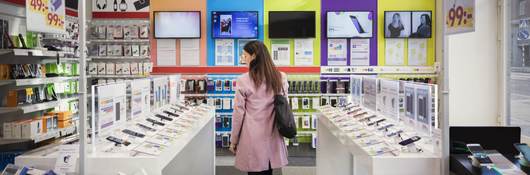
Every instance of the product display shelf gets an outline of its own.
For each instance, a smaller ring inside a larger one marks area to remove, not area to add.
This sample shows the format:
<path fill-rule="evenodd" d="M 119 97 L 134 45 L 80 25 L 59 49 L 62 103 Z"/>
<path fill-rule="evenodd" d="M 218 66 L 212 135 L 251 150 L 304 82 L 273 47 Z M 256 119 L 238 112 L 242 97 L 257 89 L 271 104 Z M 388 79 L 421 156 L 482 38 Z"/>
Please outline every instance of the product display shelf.
<path fill-rule="evenodd" d="M 319 97 L 323 95 L 324 94 L 319 94 L 315 93 L 311 94 L 298 94 L 292 93 L 294 94 L 288 94 L 289 97 L 299 96 L 306 97 Z"/>
<path fill-rule="evenodd" d="M 76 126 L 69 126 L 71 127 L 61 128 L 56 130 L 45 132 L 47 133 L 41 134 L 39 135 L 34 138 L 30 139 L 5 139 L 7 142 L 20 143 L 28 141 L 30 141 L 35 144 L 52 139 L 58 138 L 70 135 L 75 133 L 77 129 Z"/>
<path fill-rule="evenodd" d="M 188 94 L 182 93 L 181 95 L 185 96 L 186 97 L 205 97 L 209 95 L 205 93 L 203 94 Z"/>
<path fill-rule="evenodd" d="M 233 97 L 236 95 L 233 93 L 226 93 L 220 94 L 222 93 L 217 93 L 215 94 L 207 94 L 208 97 Z"/>
<path fill-rule="evenodd" d="M 77 80 L 80 78 L 77 76 L 74 76 L 70 77 L 52 77 L 38 78 L 20 79 L 4 80 L 0 80 L 0 86 L 10 85 L 15 86 L 28 86 L 35 85 L 50 84 L 58 82 L 61 82 L 73 80 Z"/>
<path fill-rule="evenodd" d="M 149 60 L 150 58 L 150 56 L 93 56 L 89 58 L 91 58 L 91 61 L 95 61 L 106 60 L 104 61 L 113 60 L 117 61 L 128 60 L 143 60 L 141 61 Z"/>
<path fill-rule="evenodd" d="M 408 151 L 404 148 L 396 148 L 392 153 L 385 151 L 379 152 L 377 144 L 368 147 L 360 144 L 362 139 L 358 139 L 354 138 L 355 133 L 363 132 L 359 131 L 348 132 L 341 122 L 332 121 L 331 115 L 340 115 L 340 109 L 328 106 L 324 106 L 323 111 L 318 118 L 318 124 L 319 128 L 317 132 L 318 136 L 317 161 L 317 174 L 321 175 L 325 174 L 346 175 L 354 174 L 377 175 L 395 174 L 412 175 L 421 175 L 426 174 L 439 175 L 441 171 L 441 156 L 439 152 L 433 151 L 436 149 L 426 141 L 422 143 L 416 142 L 423 151 L 417 152 L 412 152 Z M 388 137 L 385 143 L 391 139 Z M 371 131 L 376 134 L 378 131 Z M 343 116 L 347 116 L 344 112 Z M 424 138 L 421 140 L 428 140 Z"/>
<path fill-rule="evenodd" d="M 118 147 L 113 151 L 109 152 L 106 148 L 111 144 L 98 142 L 87 156 L 87 169 L 91 169 L 87 174 L 114 174 L 119 172 L 126 174 L 134 174 L 143 171 L 150 175 L 173 174 L 214 174 L 215 168 L 214 122 L 214 109 L 210 106 L 206 106 L 208 110 L 205 115 L 199 118 L 177 138 L 166 147 L 157 156 L 140 153 L 133 151 L 128 151 L 124 148 Z M 30 166 L 45 169 L 53 169 L 59 153 L 57 147 L 36 151 L 32 151 L 15 158 L 15 164 L 22 166 Z M 184 114 L 189 115 L 197 111 L 192 109 Z M 130 122 L 136 122 L 136 120 L 131 120 Z M 153 113 L 161 112 L 157 110 Z M 141 116 L 139 119 L 145 118 Z M 93 145 L 86 145 L 90 147 Z"/>
<path fill-rule="evenodd" d="M 322 94 L 322 96 L 335 97 L 340 97 L 349 96 L 352 94 Z"/>
<path fill-rule="evenodd" d="M 439 66 L 436 65 L 432 66 L 321 66 L 321 74 L 437 74 Z"/>
<path fill-rule="evenodd" d="M 96 39 L 92 40 L 86 42 L 92 44 L 97 43 L 148 43 L 151 41 L 148 39 Z"/>
<path fill-rule="evenodd" d="M 53 61 L 60 61 L 69 55 L 74 55 L 70 52 L 58 51 L 51 51 L 36 49 L 0 49 L 0 57 L 2 57 L 0 63 L 7 64 L 33 64 L 42 62 L 46 60 Z"/>
<path fill-rule="evenodd" d="M 86 77 L 91 78 L 145 78 L 149 76 L 147 75 L 89 75 Z"/>
<path fill-rule="evenodd" d="M 65 98 L 54 101 L 44 102 L 45 103 L 32 104 L 22 105 L 15 107 L 0 107 L 0 114 L 10 113 L 17 112 L 21 112 L 19 113 L 24 114 L 51 109 L 56 107 L 62 102 L 66 102 L 79 99 L 78 98 L 77 94 L 73 97 Z"/>

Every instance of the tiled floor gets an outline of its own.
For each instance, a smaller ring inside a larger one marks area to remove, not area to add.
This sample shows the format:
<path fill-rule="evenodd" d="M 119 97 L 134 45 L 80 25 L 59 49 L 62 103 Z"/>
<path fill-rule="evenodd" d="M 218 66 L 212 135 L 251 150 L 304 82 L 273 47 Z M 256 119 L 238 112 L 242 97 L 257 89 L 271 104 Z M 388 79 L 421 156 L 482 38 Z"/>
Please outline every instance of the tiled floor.
<path fill-rule="evenodd" d="M 315 175 L 316 173 L 315 167 L 297 167 L 289 166 L 279 170 L 274 170 L 273 173 L 275 175 Z M 246 173 L 241 172 L 233 167 L 234 166 L 217 166 L 216 169 L 216 175 L 246 175 Z"/>

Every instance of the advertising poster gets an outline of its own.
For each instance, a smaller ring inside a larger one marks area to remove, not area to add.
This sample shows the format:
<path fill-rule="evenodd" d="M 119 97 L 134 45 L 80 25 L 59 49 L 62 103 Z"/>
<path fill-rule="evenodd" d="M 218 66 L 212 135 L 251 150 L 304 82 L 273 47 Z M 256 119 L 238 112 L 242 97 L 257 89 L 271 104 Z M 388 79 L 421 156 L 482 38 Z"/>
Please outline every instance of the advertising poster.
<path fill-rule="evenodd" d="M 408 42 L 408 65 L 411 66 L 426 66 L 427 64 L 427 39 L 409 39 Z"/>
<path fill-rule="evenodd" d="M 350 65 L 353 66 L 369 66 L 370 62 L 370 40 L 368 39 L 351 39 L 350 42 L 350 58 L 351 60 Z"/>
<path fill-rule="evenodd" d="M 385 42 L 385 65 L 398 66 L 404 65 L 404 61 L 405 47 L 404 49 L 405 43 L 405 39 L 386 39 Z"/>
<path fill-rule="evenodd" d="M 234 58 L 235 60 L 234 53 L 234 40 L 232 39 L 216 39 L 215 42 L 215 65 L 220 66 L 233 66 L 235 63 Z"/>
<path fill-rule="evenodd" d="M 416 112 L 418 129 L 427 133 L 431 133 L 432 129 L 431 125 L 432 121 L 431 114 L 432 107 L 430 106 L 432 105 L 431 100 L 431 90 L 429 85 L 417 85 L 416 88 Z"/>
<path fill-rule="evenodd" d="M 327 38 L 351 38 L 355 37 L 362 38 L 367 38 L 372 37 L 373 25 L 373 17 L 372 12 L 347 12 L 341 11 L 343 12 L 327 12 Z"/>
<path fill-rule="evenodd" d="M 133 119 L 148 114 L 150 111 L 150 83 L 149 79 L 138 79 L 131 82 L 131 118 Z"/>
<path fill-rule="evenodd" d="M 254 39 L 239 39 L 238 42 L 238 51 L 239 63 L 237 64 L 241 65 L 245 65 L 248 64 L 244 62 L 243 55 L 244 46 L 249 42 L 252 41 L 254 41 Z"/>
<path fill-rule="evenodd" d="M 180 39 L 180 59 L 181 66 L 196 66 L 200 65 L 200 39 Z"/>
<path fill-rule="evenodd" d="M 65 33 L 65 1 L 59 0 L 26 0 L 26 21 L 27 31 L 62 34 Z"/>
<path fill-rule="evenodd" d="M 416 92 L 415 85 L 407 82 L 407 83 L 404 84 L 404 93 L 405 97 L 404 101 L 404 105 L 405 113 L 404 111 L 405 116 L 404 121 L 411 126 L 415 126 L 416 124 Z"/>
<path fill-rule="evenodd" d="M 150 0 L 92 0 L 92 11 L 95 12 L 149 12 Z"/>
<path fill-rule="evenodd" d="M 117 123 L 125 122 L 127 113 L 126 94 L 126 83 L 119 83 L 117 84 L 111 84 L 99 86 L 96 87 L 97 92 L 96 96 L 97 96 L 96 106 L 97 110 L 97 128 L 101 131 L 111 127 Z"/>
<path fill-rule="evenodd" d="M 352 102 L 355 104 L 359 104 L 361 103 L 362 91 L 362 76 L 352 75 L 351 80 L 351 84 Z"/>
<path fill-rule="evenodd" d="M 77 166 L 77 161 L 79 154 L 79 145 L 75 144 L 67 144 L 63 145 L 59 145 L 59 156 L 57 156 L 57 160 L 56 161 L 54 170 L 59 173 L 66 174 L 75 173 Z"/>
<path fill-rule="evenodd" d="M 174 39 L 158 39 L 156 40 L 157 44 L 156 46 L 157 52 L 157 65 L 160 66 L 175 66 L 177 65 L 177 61 L 176 59 L 177 55 L 176 48 L 176 40 Z"/>
<path fill-rule="evenodd" d="M 475 32 L 475 0 L 444 0 L 444 10 L 445 22 L 446 20 L 445 26 L 446 34 L 454 34 L 470 32 Z"/>
<path fill-rule="evenodd" d="M 310 38 L 308 39 L 294 39 L 294 61 L 295 66 L 309 66 L 313 65 L 313 45 L 314 39 Z"/>
<path fill-rule="evenodd" d="M 374 111 L 376 111 L 377 105 L 377 82 L 378 82 L 376 78 L 364 77 L 363 76 L 362 83 L 363 94 L 362 98 L 363 102 L 363 106 Z"/>
<path fill-rule="evenodd" d="M 290 44 L 289 40 L 271 40 L 272 55 L 271 56 L 276 66 L 289 66 L 290 64 Z"/>
<path fill-rule="evenodd" d="M 347 64 L 347 39 L 328 39 L 328 65 L 333 66 L 346 66 Z"/>
<path fill-rule="evenodd" d="M 400 114 L 399 105 L 399 86 L 400 86 L 398 81 L 386 80 L 380 80 L 380 85 L 381 89 L 380 96 L 380 100 L 381 104 L 379 106 L 382 108 L 381 112 L 387 116 L 388 116 L 397 121 L 399 121 L 399 112 Z"/>

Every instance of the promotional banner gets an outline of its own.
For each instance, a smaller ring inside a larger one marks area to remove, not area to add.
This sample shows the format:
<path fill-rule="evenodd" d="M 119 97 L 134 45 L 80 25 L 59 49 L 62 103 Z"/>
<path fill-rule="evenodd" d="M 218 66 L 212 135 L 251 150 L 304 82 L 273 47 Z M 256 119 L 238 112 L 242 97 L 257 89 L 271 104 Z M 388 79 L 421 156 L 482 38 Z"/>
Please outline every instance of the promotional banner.
<path fill-rule="evenodd" d="M 475 32 L 475 0 L 444 0 L 444 14 L 446 23 L 445 26 L 446 30 L 446 34 L 453 34 L 471 32 Z"/>
<path fill-rule="evenodd" d="M 150 0 L 92 0 L 92 11 L 95 12 L 149 12 L 149 10 Z"/>
<path fill-rule="evenodd" d="M 271 55 L 274 63 L 275 63 L 276 66 L 286 66 L 290 65 L 290 45 L 289 40 L 271 40 L 271 45 L 272 51 Z"/>
<path fill-rule="evenodd" d="M 64 1 L 60 0 L 26 0 L 26 16 L 27 30 L 30 31 L 49 33 L 56 33 L 61 34 L 65 33 L 65 5 Z"/>
<path fill-rule="evenodd" d="M 375 78 L 371 78 L 363 77 L 362 82 L 363 95 L 362 98 L 363 106 L 367 108 L 375 111 L 377 107 L 377 94 L 378 80 Z"/>
<path fill-rule="evenodd" d="M 328 65 L 341 66 L 346 66 L 347 64 L 347 39 L 328 39 Z"/>
<path fill-rule="evenodd" d="M 400 111 L 399 106 L 399 91 L 400 86 L 398 81 L 388 80 L 380 80 L 380 86 L 381 90 L 379 96 L 378 95 L 380 102 L 379 100 L 378 110 L 387 116 L 388 116 L 396 121 L 399 121 L 399 115 Z"/>
<path fill-rule="evenodd" d="M 140 79 L 132 81 L 131 86 L 131 118 L 133 119 L 148 114 L 150 111 L 150 80 L 148 79 Z"/>

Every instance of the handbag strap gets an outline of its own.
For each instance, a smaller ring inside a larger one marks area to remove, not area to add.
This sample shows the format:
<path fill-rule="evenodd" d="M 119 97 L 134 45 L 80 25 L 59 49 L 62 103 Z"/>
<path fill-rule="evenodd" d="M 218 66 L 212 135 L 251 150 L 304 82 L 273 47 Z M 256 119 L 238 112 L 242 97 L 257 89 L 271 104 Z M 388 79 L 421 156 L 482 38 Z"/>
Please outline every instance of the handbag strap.
<path fill-rule="evenodd" d="M 238 134 L 238 142 L 240 141 L 241 137 L 240 137 L 242 132 L 244 123 L 246 116 L 246 104 L 247 106 L 246 100 L 247 96 L 246 98 L 246 94 L 242 93 L 241 90 L 238 90 L 239 94 L 240 92 L 244 98 L 243 100 L 245 100 L 245 108 L 244 113 L 242 117 L 242 120 L 240 130 Z M 235 144 L 237 145 L 240 143 Z"/>

